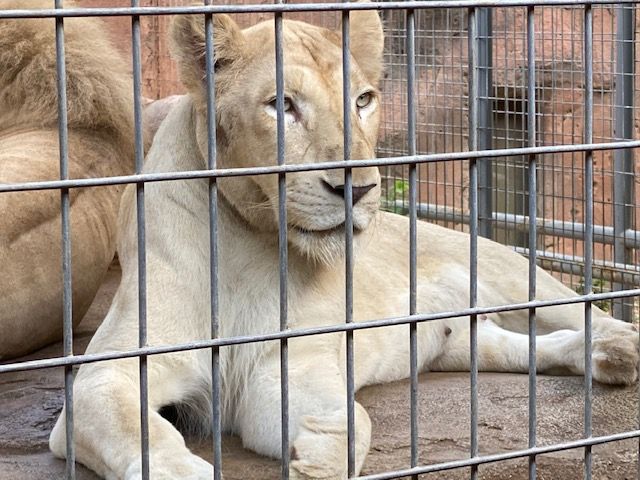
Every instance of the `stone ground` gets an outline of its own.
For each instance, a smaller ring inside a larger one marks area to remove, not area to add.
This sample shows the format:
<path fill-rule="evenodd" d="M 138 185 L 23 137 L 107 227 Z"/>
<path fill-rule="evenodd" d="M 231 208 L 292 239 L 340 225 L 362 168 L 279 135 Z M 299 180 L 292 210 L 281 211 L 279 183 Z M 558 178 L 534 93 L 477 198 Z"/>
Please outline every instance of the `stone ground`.
<path fill-rule="evenodd" d="M 0 375 L 0 480 L 45 480 L 63 478 L 64 462 L 52 457 L 47 448 L 48 435 L 63 404 L 63 373 L 58 369 Z M 428 374 L 420 376 L 420 462 L 429 463 L 466 458 L 469 446 L 469 374 Z M 480 409 L 479 436 L 481 454 L 506 452 L 527 447 L 527 375 L 489 374 L 479 375 Z M 409 391 L 407 381 L 363 389 L 356 396 L 370 413 L 373 424 L 372 446 L 362 474 L 369 474 L 407 467 L 409 460 Z M 538 440 L 541 445 L 581 438 L 583 426 L 583 391 L 581 378 L 540 376 L 538 380 Z M 594 435 L 602 435 L 638 428 L 638 392 L 635 387 L 614 388 L 595 385 L 594 390 Z M 279 474 L 279 463 L 243 449 L 237 437 L 225 436 L 223 447 L 223 473 L 226 480 L 277 479 Z M 594 447 L 594 479 L 620 480 L 636 478 L 638 441 L 625 441 Z M 538 457 L 538 478 L 543 480 L 583 478 L 581 459 L 584 451 L 576 450 Z M 119 280 L 119 268 L 114 266 L 91 309 L 74 337 L 76 351 L 83 350 L 107 308 Z M 527 459 L 480 466 L 480 478 L 486 480 L 527 479 Z M 469 478 L 469 469 L 427 475 L 423 478 L 448 480 Z M 188 444 L 205 458 L 211 449 L 210 442 L 190 439 Z M 60 353 L 62 347 L 57 343 L 27 358 L 51 357 Z M 98 477 L 78 465 L 77 480 L 92 480 Z"/>

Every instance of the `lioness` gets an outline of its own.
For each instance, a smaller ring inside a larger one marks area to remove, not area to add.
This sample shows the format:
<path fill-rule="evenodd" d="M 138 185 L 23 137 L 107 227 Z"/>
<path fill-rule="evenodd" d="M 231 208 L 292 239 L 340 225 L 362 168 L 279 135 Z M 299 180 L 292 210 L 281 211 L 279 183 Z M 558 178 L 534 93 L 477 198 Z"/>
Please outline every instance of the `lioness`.
<path fill-rule="evenodd" d="M 0 194 L 0 333 L 0 359 L 23 355 L 62 337 L 61 203 L 59 191 L 46 191 Z M 11 183 L 60 179 L 56 74 L 55 19 L 8 20 L 4 18 L 0 23 L 0 183 Z M 133 171 L 133 117 L 131 75 L 107 37 L 101 21 L 94 19 L 67 19 L 65 23 L 67 90 L 69 176 L 73 178 L 124 175 Z M 70 191 L 70 231 L 72 248 L 73 320 L 76 325 L 89 307 L 115 254 L 117 215 L 122 187 L 112 186 L 94 189 L 75 189 Z M 51 8 L 54 3 L 49 0 L 2 0 L 0 9 Z"/>
<path fill-rule="evenodd" d="M 156 345 L 210 338 L 208 185 L 206 179 L 147 184 L 148 344 Z M 219 179 L 220 334 L 227 337 L 279 330 L 277 177 L 273 175 Z M 342 173 L 334 170 L 291 174 L 286 178 L 289 251 L 289 323 L 294 328 L 344 322 L 344 214 Z M 272 21 L 241 30 L 227 15 L 215 15 L 217 129 L 219 162 L 223 168 L 276 164 L 276 132 L 274 38 Z M 341 334 L 291 339 L 289 346 L 289 382 L 291 453 L 290 476 L 294 479 L 346 479 L 345 341 Z M 311 163 L 339 158 L 343 149 L 340 34 L 296 21 L 284 21 L 286 154 L 288 162 Z M 138 365 L 137 359 L 82 365 L 76 378 L 74 411 L 77 459 L 106 478 L 141 478 Z M 401 315 L 408 311 L 408 221 L 404 217 L 378 211 L 380 177 L 376 168 L 360 168 L 353 171 L 354 193 L 353 216 L 356 246 L 354 315 L 357 321 Z M 164 406 L 182 404 L 206 412 L 211 379 L 210 351 L 191 351 L 148 358 L 151 479 L 210 479 L 213 466 L 187 449 L 181 434 L 157 412 Z M 280 381 L 278 344 L 273 342 L 221 348 L 222 427 L 239 435 L 246 447 L 272 457 L 280 457 Z M 158 131 L 146 165 L 147 172 L 205 169 L 207 148 L 204 61 L 205 36 L 203 18 L 183 15 L 174 21 L 172 38 L 183 81 L 190 94 L 171 111 Z M 421 222 L 418 227 L 418 308 L 420 312 L 452 311 L 468 306 L 468 235 Z M 381 103 L 376 89 L 382 70 L 383 33 L 377 12 L 364 11 L 351 14 L 351 122 L 353 126 L 352 158 L 373 158 Z M 138 320 L 135 189 L 129 186 L 123 198 L 118 249 L 123 269 L 122 281 L 111 308 L 88 348 L 88 352 L 121 351 L 136 347 Z M 583 373 L 583 305 L 574 305 L 538 310 L 538 371 Z M 356 387 L 408 376 L 408 326 L 355 332 Z M 636 381 L 637 335 L 633 328 L 594 308 L 593 377 L 600 382 L 626 384 Z M 495 315 L 478 326 L 480 370 L 527 372 L 527 313 L 521 311 Z M 527 261 L 502 245 L 479 239 L 479 303 L 485 305 L 517 302 L 527 299 Z M 464 370 L 469 368 L 469 323 L 466 317 L 418 325 L 419 365 L 422 370 Z M 367 412 L 356 403 L 356 469 L 359 473 L 369 448 L 371 425 Z M 545 299 L 576 295 L 546 273 L 538 269 L 538 298 Z M 57 456 L 65 455 L 64 410 L 52 432 L 49 446 Z"/>

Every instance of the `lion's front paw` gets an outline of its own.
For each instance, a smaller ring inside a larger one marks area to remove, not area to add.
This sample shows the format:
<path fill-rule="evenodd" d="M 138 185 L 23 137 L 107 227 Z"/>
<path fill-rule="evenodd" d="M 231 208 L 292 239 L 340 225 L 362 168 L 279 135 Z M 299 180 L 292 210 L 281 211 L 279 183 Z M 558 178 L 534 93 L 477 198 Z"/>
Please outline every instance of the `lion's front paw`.
<path fill-rule="evenodd" d="M 619 327 L 608 331 L 594 332 L 592 344 L 592 370 L 594 380 L 602 383 L 627 385 L 636 382 L 638 375 L 638 362 L 639 358 L 638 333 L 634 328 Z"/>
<path fill-rule="evenodd" d="M 187 451 L 188 452 L 150 452 L 150 478 L 154 480 L 209 480 L 213 478 L 213 466 L 201 458 Z M 141 460 L 138 460 L 130 465 L 125 474 L 125 480 L 142 480 L 141 464 Z"/>
<path fill-rule="evenodd" d="M 306 416 L 301 418 L 298 433 L 293 443 L 290 466 L 290 480 L 345 480 L 347 476 L 347 420 L 344 412 L 337 412 L 333 415 L 319 416 Z M 355 402 L 355 473 L 359 474 L 369 448 L 371 433 L 371 423 L 367 413 L 361 405 Z"/>
<path fill-rule="evenodd" d="M 327 417 L 316 417 L 306 416 L 301 419 L 299 433 L 294 442 L 291 454 L 290 471 L 290 480 L 324 479 L 329 480 L 342 480 L 347 478 L 346 464 L 347 444 L 346 418 L 339 416 L 335 418 Z"/>

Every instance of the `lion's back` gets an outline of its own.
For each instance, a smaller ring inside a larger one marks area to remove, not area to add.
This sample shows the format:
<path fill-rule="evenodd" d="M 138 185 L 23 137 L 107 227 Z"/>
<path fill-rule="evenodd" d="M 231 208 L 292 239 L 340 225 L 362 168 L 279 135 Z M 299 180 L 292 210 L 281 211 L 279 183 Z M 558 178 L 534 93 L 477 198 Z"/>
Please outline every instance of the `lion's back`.
<path fill-rule="evenodd" d="M 58 338 L 62 332 L 61 207 L 59 190 L 5 193 L 0 196 L 0 257 L 5 273 L 0 280 L 0 289 L 3 293 L 0 329 L 7 333 L 0 342 L 0 357 L 10 357 L 26 353 Z M 0 21 L 0 183 L 16 183 L 60 179 L 60 173 L 55 34 L 54 19 L 21 19 Z M 65 60 L 67 80 L 68 140 L 68 165 L 70 179 L 122 175 L 131 172 L 133 165 L 132 90 L 126 66 L 109 40 L 101 20 L 72 18 L 65 22 Z M 79 322 L 90 304 L 115 253 L 115 226 L 121 186 L 70 190 L 70 225 L 72 256 L 73 303 L 74 323 Z M 13 0 L 2 3 L 1 9 L 24 8 L 51 8 L 50 2 Z"/>

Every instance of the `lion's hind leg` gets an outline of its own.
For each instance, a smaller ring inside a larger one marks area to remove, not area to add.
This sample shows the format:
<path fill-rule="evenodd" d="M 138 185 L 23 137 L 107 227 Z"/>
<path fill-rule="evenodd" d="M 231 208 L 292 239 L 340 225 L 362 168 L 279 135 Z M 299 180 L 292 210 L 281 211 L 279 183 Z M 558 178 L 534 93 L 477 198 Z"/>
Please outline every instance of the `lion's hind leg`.
<path fill-rule="evenodd" d="M 614 319 L 593 305 L 592 310 L 592 358 L 593 378 L 602 383 L 615 384 L 630 384 L 635 382 L 637 378 L 639 339 L 637 328 L 633 324 Z M 539 331 L 555 333 L 562 332 L 572 338 L 567 347 L 567 354 L 580 355 L 578 373 L 584 373 L 585 306 L 581 303 L 541 308 L 536 310 L 536 323 Z M 567 330 L 574 330 L 573 335 L 568 334 Z"/>
<path fill-rule="evenodd" d="M 485 317 L 478 320 L 478 367 L 480 371 L 527 373 L 529 368 L 529 339 L 527 335 L 504 329 Z M 595 330 L 592 337 L 592 365 L 593 377 L 596 381 L 613 384 L 629 384 L 636 381 L 638 360 L 637 337 L 620 336 L 613 339 Z M 584 374 L 585 347 L 583 330 L 558 330 L 552 333 L 536 336 L 536 368 L 538 372 L 552 374 Z M 468 322 L 458 320 L 447 340 L 443 353 L 429 366 L 431 370 L 448 371 L 467 371 L 470 367 L 469 328 Z"/>
<path fill-rule="evenodd" d="M 592 358 L 593 378 L 602 383 L 619 384 L 629 384 L 636 381 L 639 343 L 639 337 L 637 329 L 633 324 L 614 319 L 596 306 L 592 304 L 591 309 L 592 324 L 591 333 L 593 352 Z M 586 312 L 584 303 L 577 302 L 568 304 L 549 306 L 536 309 L 536 328 L 539 338 L 552 334 L 570 337 L 566 346 L 565 355 L 569 357 L 579 356 L 577 370 L 572 368 L 571 372 L 583 374 L 584 370 L 584 341 L 586 324 L 585 319 Z M 545 272 L 538 270 L 538 300 L 551 300 L 574 297 L 576 294 Z M 523 311 L 504 312 L 493 318 L 501 326 L 512 331 L 526 334 L 528 329 L 527 312 Z"/>

